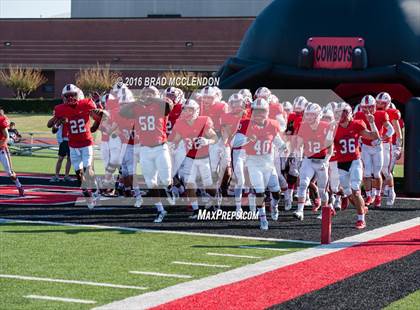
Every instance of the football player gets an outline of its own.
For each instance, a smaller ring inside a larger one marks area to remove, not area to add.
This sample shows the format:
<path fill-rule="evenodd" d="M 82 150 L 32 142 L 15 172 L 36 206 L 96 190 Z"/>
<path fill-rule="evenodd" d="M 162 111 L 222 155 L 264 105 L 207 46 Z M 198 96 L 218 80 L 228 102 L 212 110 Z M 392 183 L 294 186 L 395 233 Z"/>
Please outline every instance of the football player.
<path fill-rule="evenodd" d="M 286 134 L 289 136 L 288 139 L 291 146 L 291 149 L 296 150 L 296 136 L 299 130 L 302 120 L 304 111 L 308 102 L 306 98 L 302 96 L 294 98 L 293 107 L 293 112 L 288 115 Z M 299 170 L 302 154 L 300 153 L 297 154 L 291 153 L 288 162 L 288 169 L 287 178 L 288 188 L 285 194 L 285 211 L 291 210 L 293 198 L 293 192 L 296 186 L 299 174 Z"/>
<path fill-rule="evenodd" d="M 373 115 L 375 120 L 375 124 L 380 135 L 379 139 L 373 141 L 362 137 L 362 159 L 364 167 L 364 186 L 366 193 L 366 205 L 369 206 L 373 202 L 375 207 L 381 207 L 381 197 L 382 181 L 381 172 L 383 164 L 383 145 L 382 141 L 391 138 L 394 133 L 394 129 L 390 123 L 388 114 L 384 111 L 376 110 L 376 99 L 370 95 L 365 95 L 360 102 L 360 107 L 361 111 L 355 114 L 355 119 L 363 120 L 367 125 L 369 129 L 372 129 L 366 115 Z"/>
<path fill-rule="evenodd" d="M 2 108 L 0 108 L 0 161 L 2 165 L 4 170 L 16 186 L 17 190 L 18 190 L 19 196 L 24 197 L 24 189 L 19 180 L 16 174 L 13 170 L 11 158 L 7 142 L 8 144 L 9 137 L 8 130 L 10 123 Z"/>
<path fill-rule="evenodd" d="M 162 197 L 167 197 L 170 203 L 174 204 L 173 198 L 171 194 L 172 180 L 172 171 L 170 154 L 167 142 L 166 124 L 168 115 L 172 109 L 173 103 L 169 98 L 160 98 L 160 92 L 153 86 L 142 88 L 140 101 L 123 105 L 120 109 L 120 115 L 126 118 L 136 120 L 135 127 L 136 134 L 140 147 L 140 163 L 145 181 L 151 195 L 158 199 L 155 203 L 158 212 L 154 222 L 158 224 L 162 222 L 167 213 L 163 205 Z"/>
<path fill-rule="evenodd" d="M 70 158 L 76 173 L 79 184 L 82 188 L 83 194 L 87 199 L 88 209 L 94 208 L 98 194 L 98 188 L 93 167 L 93 145 L 94 143 L 90 123 L 90 117 L 100 121 L 103 115 L 108 114 L 103 110 L 97 108 L 94 102 L 90 99 L 80 99 L 82 96 L 81 90 L 73 84 L 68 84 L 63 87 L 62 93 L 63 103 L 55 106 L 54 115 L 47 123 L 47 127 L 51 128 L 57 123 L 67 123 L 69 135 Z"/>
<path fill-rule="evenodd" d="M 394 181 L 392 171 L 392 163 L 396 161 L 395 156 L 401 156 L 402 138 L 402 133 L 400 125 L 401 115 L 400 111 L 396 109 L 391 107 L 391 96 L 386 92 L 382 92 L 377 95 L 376 99 L 376 103 L 377 110 L 381 110 L 385 111 L 388 115 L 390 121 L 394 129 L 394 136 L 383 139 L 383 157 L 384 159 L 382 171 L 385 181 L 385 196 L 387 196 L 387 200 L 386 205 L 391 206 L 394 204 L 396 196 L 394 188 Z"/>
<path fill-rule="evenodd" d="M 221 132 L 224 145 L 224 153 L 222 154 L 221 171 L 225 171 L 225 174 L 223 178 L 221 187 L 223 196 L 227 197 L 227 191 L 232 175 L 232 168 L 231 149 L 230 147 L 233 137 L 238 130 L 241 121 L 249 118 L 246 107 L 246 99 L 239 93 L 230 96 L 228 101 L 229 107 L 229 113 L 222 116 Z M 242 212 L 241 204 L 242 198 L 242 191 L 245 185 L 244 166 L 241 163 L 237 161 L 238 157 L 237 150 L 233 150 L 234 156 L 235 158 L 234 163 L 239 165 L 234 167 L 235 175 L 235 191 L 234 189 L 235 198 L 236 212 L 238 213 Z"/>
<path fill-rule="evenodd" d="M 362 197 L 360 188 L 363 176 L 363 169 L 361 159 L 359 143 L 359 138 L 372 141 L 379 139 L 379 133 L 375 124 L 375 117 L 371 114 L 366 114 L 366 119 L 370 126 L 371 130 L 368 130 L 364 121 L 353 119 L 351 106 L 344 102 L 339 102 L 334 112 L 338 124 L 334 140 L 335 155 L 337 160 L 337 165 L 339 173 L 340 185 L 342 186 L 345 197 L 342 198 L 342 204 L 348 204 L 347 199 L 350 199 L 357 210 L 358 218 L 356 224 L 356 229 L 362 229 L 366 227 L 365 216 L 366 211 L 364 201 Z"/>
<path fill-rule="evenodd" d="M 334 209 L 341 210 L 341 197 L 342 196 L 338 195 L 339 189 L 339 176 L 336 157 L 335 153 L 335 149 L 333 147 L 333 154 L 329 160 L 328 171 L 328 180 L 330 193 L 329 200 Z M 338 104 L 334 102 L 329 104 L 323 108 L 321 120 L 328 123 L 330 125 L 330 129 L 335 133 L 336 127 L 336 123 L 335 118 L 334 111 L 337 105 Z"/>
<path fill-rule="evenodd" d="M 202 104 L 200 108 L 200 115 L 210 117 L 213 123 L 215 131 L 218 137 L 218 142 L 209 146 L 209 155 L 212 174 L 213 179 L 216 183 L 216 188 L 221 184 L 218 171 L 220 172 L 221 155 L 224 147 L 223 142 L 221 138 L 221 122 L 222 116 L 228 112 L 228 107 L 226 103 L 222 102 L 220 98 L 220 94 L 215 87 L 206 87 L 201 90 L 200 95 L 200 99 Z"/>
<path fill-rule="evenodd" d="M 329 160 L 332 154 L 333 146 L 332 147 L 333 135 L 333 131 L 329 124 L 321 120 L 322 110 L 318 104 L 314 103 L 309 103 L 305 109 L 301 126 L 297 134 L 296 145 L 296 149 L 303 148 L 303 159 L 299 171 L 298 202 L 298 209 L 293 213 L 294 217 L 302 221 L 304 217 L 303 211 L 306 199 L 306 193 L 312 179 L 315 177 L 317 181 L 317 185 L 319 193 L 321 199 L 320 203 L 316 200 L 312 210 L 317 211 L 321 205 L 325 207 L 328 203 L 328 194 L 326 189 L 328 180 L 328 172 Z"/>
<path fill-rule="evenodd" d="M 216 143 L 217 136 L 213 128 L 212 120 L 206 116 L 199 116 L 200 112 L 200 107 L 196 101 L 190 99 L 185 102 L 182 114 L 180 118 L 175 125 L 171 139 L 173 143 L 177 144 L 182 140 L 186 148 L 186 154 L 181 173 L 181 177 L 184 182 L 186 190 L 186 194 L 193 209 L 193 213 L 190 218 L 197 219 L 199 207 L 196 195 L 198 177 L 201 179 L 201 183 L 211 197 L 215 197 L 216 193 L 215 189 L 211 189 L 213 182 L 211 172 L 209 157 L 209 145 Z M 208 206 L 214 204 L 211 200 Z"/>
<path fill-rule="evenodd" d="M 252 111 L 250 120 L 242 120 L 238 131 L 235 135 L 232 143 L 234 147 L 242 147 L 245 151 L 247 155 L 246 160 L 246 166 L 249 172 L 250 182 L 256 193 L 257 200 L 257 204 L 261 230 L 268 230 L 268 222 L 266 216 L 264 194 L 266 187 L 271 193 L 272 198 L 271 203 L 271 215 L 274 221 L 278 219 L 278 202 L 280 198 L 280 189 L 279 182 L 273 159 L 273 145 L 281 151 L 286 145 L 280 136 L 281 132 L 277 121 L 268 118 L 269 110 L 269 104 L 264 98 L 258 98 L 251 103 Z"/>

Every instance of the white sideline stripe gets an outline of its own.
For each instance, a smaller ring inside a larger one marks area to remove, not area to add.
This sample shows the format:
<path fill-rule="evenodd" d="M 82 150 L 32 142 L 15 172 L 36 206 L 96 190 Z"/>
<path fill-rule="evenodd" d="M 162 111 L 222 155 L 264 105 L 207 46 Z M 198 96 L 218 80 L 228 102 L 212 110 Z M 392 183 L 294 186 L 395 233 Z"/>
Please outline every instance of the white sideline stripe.
<path fill-rule="evenodd" d="M 95 304 L 96 302 L 97 301 L 89 300 L 85 300 L 69 298 L 55 297 L 49 296 L 31 295 L 22 296 L 25 298 L 34 299 L 47 300 L 54 301 L 69 302 L 73 303 L 90 304 Z"/>
<path fill-rule="evenodd" d="M 193 278 L 193 276 L 187 275 L 174 274 L 170 274 L 154 272 L 135 271 L 129 271 L 129 273 L 134 274 L 148 275 L 155 276 L 165 277 L 180 278 Z"/>
<path fill-rule="evenodd" d="M 185 235 L 198 236 L 208 237 L 229 238 L 233 239 L 254 240 L 264 241 L 285 242 L 306 244 L 319 245 L 319 242 L 300 240 L 271 238 L 255 237 L 242 236 L 232 235 L 214 234 L 206 233 L 188 232 L 178 231 L 146 229 L 142 229 L 126 227 L 114 226 L 91 225 L 87 224 L 79 224 L 62 222 L 44 221 L 38 221 L 24 220 L 12 219 L 0 218 L 0 223 L 5 222 L 5 223 L 9 222 L 24 223 L 39 224 L 61 226 L 79 227 L 83 227 L 105 229 L 138 232 L 169 234 Z M 98 209 L 97 208 L 90 211 L 93 212 Z M 108 207 L 106 210 L 110 210 Z"/>
<path fill-rule="evenodd" d="M 208 254 L 206 255 L 215 256 L 231 257 L 244 258 L 259 259 L 263 257 L 254 256 L 244 255 L 229 254 L 225 253 L 214 253 L 210 252 L 205 254 Z"/>
<path fill-rule="evenodd" d="M 0 278 L 16 279 L 21 280 L 37 281 L 52 282 L 61 283 L 74 284 L 87 285 L 94 286 L 107 287 L 118 288 L 129 289 L 146 290 L 149 288 L 137 286 L 122 285 L 106 283 L 92 282 L 87 281 L 67 280 L 62 279 L 46 278 L 28 276 L 14 275 L 0 274 Z"/>
<path fill-rule="evenodd" d="M 207 267 L 224 268 L 229 268 L 232 266 L 226 265 L 211 264 L 203 263 L 187 262 L 177 261 L 173 261 L 172 264 L 184 265 L 199 266 Z"/>
<path fill-rule="evenodd" d="M 289 249 L 275 248 L 266 247 L 252 246 L 237 246 L 240 248 L 252 249 L 265 250 L 283 251 L 290 251 Z"/>
<path fill-rule="evenodd" d="M 183 297 L 195 294 L 218 287 L 247 279 L 277 269 L 313 258 L 325 255 L 342 250 L 360 243 L 365 242 L 420 225 L 420 216 L 410 220 L 390 225 L 345 238 L 334 242 L 328 245 L 323 245 L 284 255 L 261 261 L 256 263 L 204 278 L 182 283 L 156 291 L 128 298 L 95 308 L 95 310 L 117 310 L 121 309 L 128 310 L 134 310 L 151 308 Z"/>
<path fill-rule="evenodd" d="M 420 198 L 418 197 L 396 197 L 396 200 L 409 200 L 416 201 L 420 201 Z"/>

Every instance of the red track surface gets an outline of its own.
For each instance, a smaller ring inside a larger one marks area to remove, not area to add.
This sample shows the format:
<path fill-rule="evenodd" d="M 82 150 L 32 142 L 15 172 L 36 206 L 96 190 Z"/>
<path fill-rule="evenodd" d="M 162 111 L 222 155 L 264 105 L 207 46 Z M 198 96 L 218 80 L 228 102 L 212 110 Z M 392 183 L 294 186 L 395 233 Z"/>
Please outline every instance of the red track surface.
<path fill-rule="evenodd" d="M 51 185 L 47 186 L 43 185 L 25 185 L 25 197 L 19 197 L 16 187 L 11 185 L 7 185 L 3 186 L 0 186 L 0 205 L 51 205 L 67 203 L 71 203 L 75 202 L 77 198 L 81 195 L 79 191 L 74 188 L 57 186 Z"/>
<path fill-rule="evenodd" d="M 179 299 L 154 308 L 155 309 L 263 309 L 273 305 L 282 303 L 286 301 L 319 289 L 362 272 L 366 271 L 380 265 L 406 256 L 420 249 L 420 225 L 412 228 L 336 252 L 311 259 L 238 282 Z"/>

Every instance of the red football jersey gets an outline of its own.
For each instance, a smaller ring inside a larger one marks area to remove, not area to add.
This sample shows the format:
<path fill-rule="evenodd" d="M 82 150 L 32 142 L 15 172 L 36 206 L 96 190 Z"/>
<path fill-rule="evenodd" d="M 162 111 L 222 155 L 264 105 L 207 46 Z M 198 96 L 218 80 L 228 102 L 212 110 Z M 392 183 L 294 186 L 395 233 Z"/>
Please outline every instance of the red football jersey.
<path fill-rule="evenodd" d="M 182 108 L 183 108 L 182 104 L 178 103 L 179 104 L 175 104 L 172 109 L 168 116 L 167 125 L 167 134 L 170 135 L 174 126 L 176 122 L 180 116 L 182 112 Z"/>
<path fill-rule="evenodd" d="M 389 118 L 387 112 L 378 110 L 374 114 L 376 129 L 377 127 L 380 137 L 384 134 L 385 129 L 384 125 L 386 121 L 389 121 Z M 366 114 L 360 111 L 355 114 L 355 119 L 362 120 L 363 120 L 369 130 L 371 130 L 370 125 L 367 119 Z M 362 140 L 363 144 L 368 145 L 372 145 L 372 140 L 370 140 L 362 138 Z"/>
<path fill-rule="evenodd" d="M 0 130 L 6 129 L 6 131 L 9 127 L 10 125 L 9 118 L 8 120 L 7 116 L 0 116 Z M 0 131 L 0 140 L 2 140 L 6 138 L 7 137 L 2 134 L 2 131 Z M 5 148 L 7 148 L 7 144 L 5 144 Z"/>
<path fill-rule="evenodd" d="M 401 121 L 400 123 L 401 118 L 401 114 L 399 110 L 391 108 L 386 110 L 386 111 L 388 115 L 390 123 L 391 122 L 395 120 L 399 122 L 401 127 Z M 395 143 L 396 139 L 396 135 L 395 132 L 392 136 L 392 137 L 385 139 L 384 142 L 388 143 L 393 142 L 391 143 Z"/>
<path fill-rule="evenodd" d="M 271 119 L 267 119 L 264 125 L 260 126 L 248 119 L 246 120 L 242 120 L 240 123 L 238 132 L 248 137 L 251 141 L 243 147 L 248 155 L 264 155 L 272 153 L 272 143 L 275 137 L 280 134 L 280 129 L 277 121 Z"/>
<path fill-rule="evenodd" d="M 90 99 L 82 99 L 78 100 L 76 105 L 72 106 L 68 104 L 60 104 L 55 107 L 54 111 L 54 115 L 58 118 L 65 118 L 68 125 L 68 130 L 69 146 L 75 148 L 80 148 L 88 146 L 93 145 L 93 138 L 92 134 L 90 130 L 90 112 L 96 108 L 95 103 Z"/>
<path fill-rule="evenodd" d="M 212 105 L 207 105 L 201 104 L 200 113 L 201 116 L 209 116 L 212 121 L 214 125 L 214 129 L 219 132 L 221 128 L 221 121 L 222 115 L 226 114 L 227 112 L 227 107 L 226 103 L 216 103 Z"/>
<path fill-rule="evenodd" d="M 132 110 L 133 116 L 136 120 L 135 125 L 136 137 L 138 137 L 138 141 L 141 145 L 146 146 L 154 146 L 162 144 L 167 142 L 167 135 L 166 131 L 167 125 L 167 118 L 165 115 L 166 103 L 163 102 L 159 103 L 152 103 L 147 105 L 143 105 L 139 104 L 135 105 Z"/>
<path fill-rule="evenodd" d="M 321 121 L 316 129 L 312 129 L 309 124 L 303 122 L 301 125 L 297 135 L 303 139 L 303 152 L 304 156 L 314 158 L 325 158 L 328 152 L 329 145 L 327 145 L 326 137 L 328 133 L 330 127 L 327 122 Z"/>
<path fill-rule="evenodd" d="M 336 131 L 334 141 L 335 159 L 339 162 L 349 162 L 360 158 L 360 149 L 359 142 L 360 132 L 366 129 L 366 124 L 361 120 L 352 120 L 346 128 L 339 125 Z"/>
<path fill-rule="evenodd" d="M 231 134 L 231 135 L 226 143 L 230 144 L 231 140 L 237 131 L 238 131 L 240 122 L 249 118 L 245 112 L 244 114 L 240 116 L 240 115 L 229 113 L 222 115 L 221 124 L 222 127 L 228 128 L 228 129 Z"/>
<path fill-rule="evenodd" d="M 303 115 L 301 114 L 297 114 L 294 112 L 293 112 L 289 114 L 287 121 L 287 128 L 286 133 L 290 135 L 292 135 L 296 134 L 299 130 L 302 121 Z"/>
<path fill-rule="evenodd" d="M 119 136 L 121 140 L 122 143 L 127 144 L 133 145 L 134 143 L 134 133 L 133 126 L 134 128 L 134 123 L 133 119 L 127 119 L 116 113 L 116 114 L 113 115 L 113 122 L 115 122 L 118 126 Z"/>
<path fill-rule="evenodd" d="M 269 118 L 272 119 L 276 119 L 277 115 L 281 115 L 284 116 L 283 109 L 281 105 L 279 104 L 270 104 L 269 107 Z"/>
<path fill-rule="evenodd" d="M 197 140 L 201 137 L 205 137 L 209 130 L 213 128 L 213 122 L 209 117 L 205 116 L 199 116 L 191 126 L 185 119 L 179 119 L 176 123 L 173 129 L 173 138 L 178 134 L 182 137 L 185 145 L 188 157 L 193 158 L 203 158 L 209 156 L 209 147 L 197 144 Z"/>
<path fill-rule="evenodd" d="M 403 118 L 400 118 L 399 120 L 400 128 L 403 129 L 405 125 Z M 396 144 L 396 140 L 397 138 L 395 132 L 394 135 L 392 137 L 392 144 Z"/>

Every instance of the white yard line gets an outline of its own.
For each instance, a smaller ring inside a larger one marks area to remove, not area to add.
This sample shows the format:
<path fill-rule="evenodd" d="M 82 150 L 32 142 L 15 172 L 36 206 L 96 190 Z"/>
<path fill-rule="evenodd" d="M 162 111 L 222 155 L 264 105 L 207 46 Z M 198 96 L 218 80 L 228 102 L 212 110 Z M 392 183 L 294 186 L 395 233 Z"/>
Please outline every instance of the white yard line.
<path fill-rule="evenodd" d="M 173 261 L 172 264 L 184 265 L 197 266 L 209 267 L 222 268 L 229 268 L 232 266 L 226 265 L 211 264 L 203 263 L 189 262 L 177 261 Z"/>
<path fill-rule="evenodd" d="M 129 273 L 134 274 L 146 275 L 162 277 L 180 278 L 184 278 L 188 279 L 193 278 L 193 276 L 187 275 L 174 274 L 170 274 L 154 272 L 136 271 L 129 271 Z"/>
<path fill-rule="evenodd" d="M 409 200 L 416 201 L 420 201 L 420 197 L 396 197 L 396 200 Z M 392 208 L 391 206 L 390 208 Z"/>
<path fill-rule="evenodd" d="M 59 283 L 74 284 L 94 286 L 105 287 L 117 288 L 128 289 L 145 290 L 149 289 L 147 287 L 135 286 L 124 285 L 105 283 L 85 281 L 71 280 L 59 279 L 49 278 L 37 277 L 17 275 L 4 274 L 0 274 L 0 278 L 15 279 L 20 280 L 35 281 L 52 282 Z"/>
<path fill-rule="evenodd" d="M 242 258 L 259 259 L 263 258 L 261 257 L 256 256 L 242 255 L 231 254 L 223 253 L 214 253 L 210 252 L 205 254 L 208 254 L 206 255 L 215 256 L 229 257 Z"/>
<path fill-rule="evenodd" d="M 12 219 L 0 218 L 0 225 L 2 222 L 9 223 L 11 222 L 20 223 L 41 224 L 46 225 L 64 226 L 75 227 L 83 227 L 116 230 L 138 232 L 165 234 L 187 235 L 194 236 L 212 237 L 223 238 L 237 239 L 248 240 L 269 241 L 278 242 L 285 242 L 306 244 L 315 245 L 319 245 L 319 242 L 301 240 L 285 239 L 254 237 L 242 236 L 234 235 L 214 234 L 206 233 L 190 232 L 178 231 L 146 229 L 142 229 L 126 227 L 94 225 L 80 224 L 62 222 L 44 221 L 38 221 L 24 220 Z M 93 212 L 98 209 L 94 209 L 90 211 Z M 106 210 L 110 210 L 107 207 Z"/>
<path fill-rule="evenodd" d="M 290 249 L 274 248 L 267 247 L 251 246 L 237 246 L 240 248 L 250 249 L 265 250 L 283 251 L 290 251 Z"/>
<path fill-rule="evenodd" d="M 97 301 L 89 300 L 85 300 L 69 298 L 55 297 L 51 296 L 31 295 L 27 295 L 22 297 L 25 297 L 23 298 L 36 299 L 43 300 L 56 301 L 73 303 L 90 304 L 95 304 L 96 302 Z"/>
<path fill-rule="evenodd" d="M 187 296 L 200 293 L 207 290 L 237 282 L 242 280 L 260 275 L 267 272 L 310 259 L 339 251 L 349 247 L 407 229 L 415 227 L 420 225 L 420 216 L 413 219 L 379 228 L 339 240 L 327 245 L 323 245 L 284 255 L 261 261 L 256 263 L 204 278 L 182 283 L 156 291 L 128 298 L 95 308 L 97 310 L 117 310 L 121 309 L 128 310 L 132 310 L 145 309 L 153 307 Z"/>

